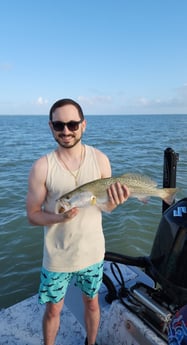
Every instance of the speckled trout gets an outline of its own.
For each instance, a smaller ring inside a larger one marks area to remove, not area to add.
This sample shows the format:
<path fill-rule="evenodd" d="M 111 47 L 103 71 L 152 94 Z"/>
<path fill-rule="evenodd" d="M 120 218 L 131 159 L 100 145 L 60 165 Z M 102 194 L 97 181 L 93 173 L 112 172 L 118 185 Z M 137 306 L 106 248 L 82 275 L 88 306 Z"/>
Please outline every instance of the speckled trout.
<path fill-rule="evenodd" d="M 94 205 L 98 206 L 101 210 L 107 212 L 107 204 L 109 200 L 107 190 L 111 184 L 113 184 L 119 181 L 122 184 L 127 186 L 130 193 L 130 197 L 137 198 L 145 203 L 149 197 L 158 197 L 165 201 L 169 205 L 173 203 L 177 189 L 175 188 L 157 188 L 157 183 L 153 180 L 147 176 L 139 174 L 134 174 L 128 173 L 118 177 L 114 177 L 98 179 L 80 186 L 72 191 L 60 197 L 57 201 L 57 213 L 63 213 L 69 210 L 74 207 L 82 208 L 87 206 Z"/>

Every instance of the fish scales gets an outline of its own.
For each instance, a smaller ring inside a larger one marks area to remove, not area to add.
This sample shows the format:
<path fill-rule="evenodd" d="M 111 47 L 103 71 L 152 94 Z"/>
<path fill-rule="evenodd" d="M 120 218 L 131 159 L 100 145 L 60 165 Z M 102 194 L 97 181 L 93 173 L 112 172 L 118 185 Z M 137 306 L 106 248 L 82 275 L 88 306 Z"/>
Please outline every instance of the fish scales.
<path fill-rule="evenodd" d="M 57 208 L 59 212 L 64 212 L 73 207 L 84 207 L 92 205 L 96 205 L 103 211 L 107 211 L 108 195 L 107 190 L 111 184 L 118 182 L 128 187 L 130 193 L 129 197 L 133 197 L 137 198 L 142 201 L 146 201 L 146 198 L 152 196 L 158 197 L 164 200 L 169 204 L 173 203 L 172 202 L 178 189 L 174 188 L 157 188 L 157 183 L 149 177 L 144 175 L 128 173 L 129 174 L 124 174 L 118 177 L 114 177 L 98 179 L 87 183 L 64 195 L 59 198 L 57 202 L 58 204 Z"/>

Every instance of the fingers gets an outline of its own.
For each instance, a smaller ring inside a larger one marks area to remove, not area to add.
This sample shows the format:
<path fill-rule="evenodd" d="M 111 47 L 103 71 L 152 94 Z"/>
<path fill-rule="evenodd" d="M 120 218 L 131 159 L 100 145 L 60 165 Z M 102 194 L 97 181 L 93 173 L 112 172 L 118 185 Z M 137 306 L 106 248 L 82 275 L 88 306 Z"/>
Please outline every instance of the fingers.
<path fill-rule="evenodd" d="M 127 186 L 125 185 L 120 186 L 122 187 L 124 194 L 125 201 L 129 198 L 130 194 L 130 192 Z"/>
<path fill-rule="evenodd" d="M 122 204 L 127 200 L 129 196 L 129 192 L 128 188 L 124 185 L 122 185 L 118 182 L 115 182 L 117 183 L 111 185 L 108 190 L 109 199 L 112 204 L 117 205 Z"/>
<path fill-rule="evenodd" d="M 78 208 L 75 207 L 71 209 L 62 214 L 61 215 L 61 221 L 64 222 L 70 221 L 72 219 L 78 214 Z"/>

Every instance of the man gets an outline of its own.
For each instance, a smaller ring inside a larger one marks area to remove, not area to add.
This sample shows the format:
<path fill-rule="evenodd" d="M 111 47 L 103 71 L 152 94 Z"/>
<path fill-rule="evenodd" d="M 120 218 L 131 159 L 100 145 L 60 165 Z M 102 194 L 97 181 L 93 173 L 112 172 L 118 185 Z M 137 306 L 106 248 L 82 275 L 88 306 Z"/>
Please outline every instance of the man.
<path fill-rule="evenodd" d="M 49 126 L 57 143 L 56 150 L 41 158 L 35 162 L 30 172 L 27 202 L 27 215 L 31 224 L 44 226 L 44 245 L 43 262 L 41 274 L 41 282 L 39 290 L 39 300 L 41 304 L 46 303 L 46 308 L 43 320 L 44 345 L 54 345 L 60 322 L 60 315 L 64 302 L 65 294 L 69 283 L 75 276 L 77 284 L 82 291 L 85 310 L 86 337 L 85 344 L 90 345 L 95 345 L 99 323 L 100 313 L 98 299 L 98 291 L 102 281 L 103 263 L 105 247 L 102 226 L 101 212 L 95 205 L 80 209 L 74 208 L 60 215 L 56 209 L 56 200 L 62 195 L 78 186 L 96 179 L 111 177 L 111 167 L 107 156 L 100 151 L 88 145 L 83 145 L 81 139 L 86 127 L 86 122 L 80 105 L 71 99 L 63 99 L 54 103 L 50 110 Z M 119 183 L 110 186 L 108 190 L 108 208 L 111 212 L 116 206 L 126 201 L 129 195 L 128 189 Z"/>

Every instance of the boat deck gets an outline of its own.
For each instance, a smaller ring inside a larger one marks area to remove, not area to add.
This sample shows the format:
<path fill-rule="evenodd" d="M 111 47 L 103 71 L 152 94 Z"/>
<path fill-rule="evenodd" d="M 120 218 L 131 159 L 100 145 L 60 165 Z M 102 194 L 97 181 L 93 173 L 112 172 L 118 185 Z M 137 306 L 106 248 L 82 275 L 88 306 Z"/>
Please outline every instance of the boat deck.
<path fill-rule="evenodd" d="M 99 345 L 166 345 L 167 343 L 159 337 L 136 315 L 129 310 L 117 300 L 110 304 L 106 304 L 105 297 L 107 291 L 105 285 L 103 284 L 99 295 L 101 308 L 101 321 L 97 341 Z M 39 304 L 37 295 L 36 295 L 12 306 L 6 309 L 0 311 L 0 345 L 43 345 L 42 334 L 42 319 L 45 306 Z M 60 329 L 56 341 L 56 345 L 84 345 L 85 335 L 82 299 L 80 290 L 71 284 L 65 300 L 65 305 L 62 312 Z M 125 267 L 126 280 L 130 281 L 137 275 L 136 271 L 132 271 Z"/>
<path fill-rule="evenodd" d="M 6 309 L 0 311 L 0 345 L 43 345 L 42 334 L 42 319 L 45 306 L 38 305 L 38 296 L 34 294 L 34 296 L 23 301 Z M 80 345 L 84 344 L 85 332 L 83 327 L 66 306 L 65 305 L 61 317 L 61 324 L 59 332 L 57 337 L 56 344 L 59 345 L 65 344 L 68 345 Z"/>

